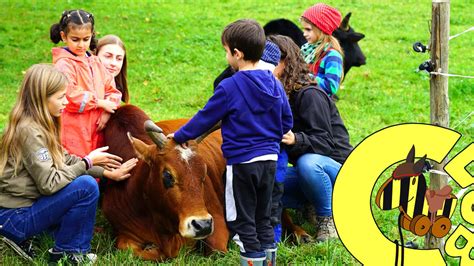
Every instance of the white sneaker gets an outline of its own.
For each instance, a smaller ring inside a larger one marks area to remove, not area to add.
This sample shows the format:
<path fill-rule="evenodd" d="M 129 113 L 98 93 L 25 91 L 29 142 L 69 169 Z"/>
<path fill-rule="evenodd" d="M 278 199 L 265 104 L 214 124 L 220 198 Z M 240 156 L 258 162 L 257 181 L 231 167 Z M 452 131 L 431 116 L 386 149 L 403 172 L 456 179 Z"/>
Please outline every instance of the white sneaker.
<path fill-rule="evenodd" d="M 73 265 L 84 265 L 82 264 L 90 265 L 94 264 L 97 260 L 97 255 L 93 253 L 82 254 L 78 253 L 73 253 L 59 252 L 53 251 L 53 249 L 52 248 L 48 250 L 49 256 L 49 262 L 56 263 L 60 261 L 61 259 L 66 258 L 67 262 Z"/>

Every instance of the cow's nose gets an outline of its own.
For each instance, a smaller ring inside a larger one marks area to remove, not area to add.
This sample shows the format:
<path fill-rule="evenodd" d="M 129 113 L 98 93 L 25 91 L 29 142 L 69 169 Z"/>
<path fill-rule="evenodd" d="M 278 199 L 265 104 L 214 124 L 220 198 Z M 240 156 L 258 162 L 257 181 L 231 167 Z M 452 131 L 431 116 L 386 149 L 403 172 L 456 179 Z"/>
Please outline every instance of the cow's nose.
<path fill-rule="evenodd" d="M 194 230 L 196 234 L 196 237 L 203 237 L 208 235 L 212 233 L 213 227 L 213 219 L 211 218 L 207 219 L 194 219 L 191 221 L 191 225 Z"/>

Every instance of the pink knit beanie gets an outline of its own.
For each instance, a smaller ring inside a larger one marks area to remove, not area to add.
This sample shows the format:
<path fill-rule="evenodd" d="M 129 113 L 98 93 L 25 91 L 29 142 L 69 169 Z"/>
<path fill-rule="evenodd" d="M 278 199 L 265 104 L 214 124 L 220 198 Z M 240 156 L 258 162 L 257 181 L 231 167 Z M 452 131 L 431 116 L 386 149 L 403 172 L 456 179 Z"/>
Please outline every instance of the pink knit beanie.
<path fill-rule="evenodd" d="M 332 7 L 322 3 L 317 3 L 317 4 L 305 10 L 302 16 L 308 20 L 312 23 L 318 28 L 326 34 L 331 35 L 335 29 L 339 27 L 341 20 L 341 16 L 340 12 L 336 9 Z"/>

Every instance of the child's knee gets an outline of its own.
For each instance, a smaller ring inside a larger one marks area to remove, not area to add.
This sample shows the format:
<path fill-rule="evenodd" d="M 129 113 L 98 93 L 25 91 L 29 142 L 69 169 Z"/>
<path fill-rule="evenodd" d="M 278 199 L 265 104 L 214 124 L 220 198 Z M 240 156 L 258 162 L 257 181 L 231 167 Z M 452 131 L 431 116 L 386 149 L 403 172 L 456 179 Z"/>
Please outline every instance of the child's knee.
<path fill-rule="evenodd" d="M 299 160 L 297 165 L 298 169 L 298 174 L 301 178 L 308 179 L 312 179 L 316 176 L 320 175 L 324 173 L 324 170 L 322 166 L 314 160 L 311 160 L 310 156 L 305 158 L 302 158 L 305 160 Z"/>
<path fill-rule="evenodd" d="M 77 187 L 85 191 L 90 195 L 97 198 L 99 197 L 99 189 L 97 181 L 91 176 L 89 175 L 82 175 L 78 177 L 73 181 L 75 183 Z"/>

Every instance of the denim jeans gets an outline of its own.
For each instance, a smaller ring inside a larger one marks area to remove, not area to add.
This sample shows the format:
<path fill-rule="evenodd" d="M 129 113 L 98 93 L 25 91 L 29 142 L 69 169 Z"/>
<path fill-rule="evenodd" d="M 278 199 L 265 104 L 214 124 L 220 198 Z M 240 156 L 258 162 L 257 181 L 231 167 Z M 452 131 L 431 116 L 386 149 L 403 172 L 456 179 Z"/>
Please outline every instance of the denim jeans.
<path fill-rule="evenodd" d="M 329 157 L 317 154 L 307 153 L 298 158 L 296 165 L 288 168 L 284 182 L 284 194 L 282 199 L 284 208 L 300 208 L 308 201 L 313 205 L 318 216 L 332 216 L 332 194 L 335 181 L 340 168 L 341 164 Z"/>
<path fill-rule="evenodd" d="M 90 244 L 93 234 L 93 230 L 99 192 L 97 183 L 94 178 L 88 175 L 83 175 L 78 177 L 65 187 L 50 196 L 43 196 L 37 199 L 33 205 L 29 207 L 9 209 L 7 208 L 0 208 L 0 234 L 5 236 L 18 243 L 48 230 L 52 230 L 55 241 L 54 250 L 71 253 L 87 253 L 90 249 Z"/>

